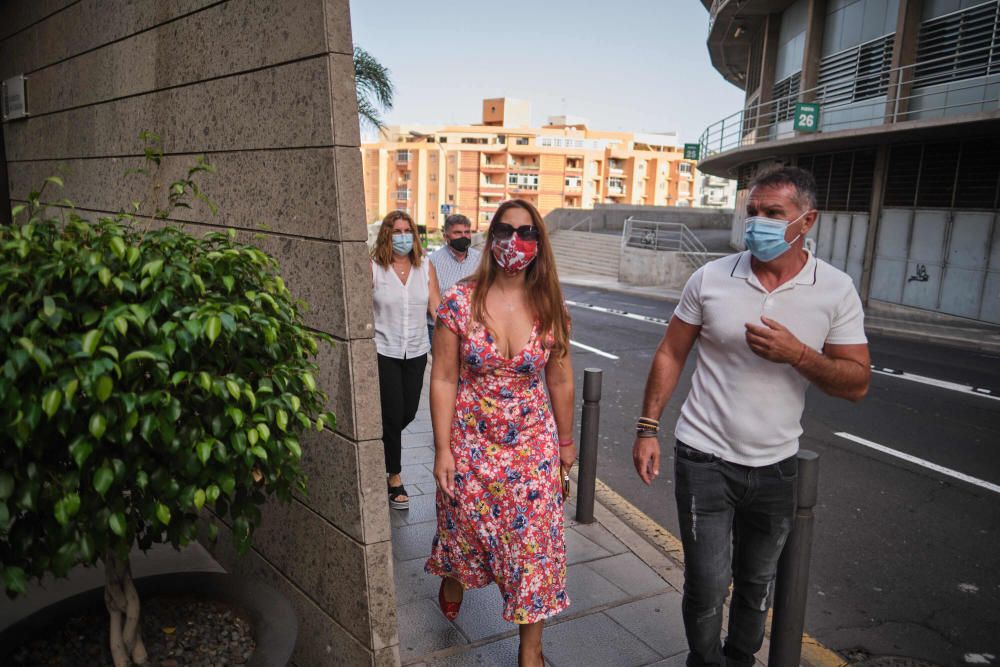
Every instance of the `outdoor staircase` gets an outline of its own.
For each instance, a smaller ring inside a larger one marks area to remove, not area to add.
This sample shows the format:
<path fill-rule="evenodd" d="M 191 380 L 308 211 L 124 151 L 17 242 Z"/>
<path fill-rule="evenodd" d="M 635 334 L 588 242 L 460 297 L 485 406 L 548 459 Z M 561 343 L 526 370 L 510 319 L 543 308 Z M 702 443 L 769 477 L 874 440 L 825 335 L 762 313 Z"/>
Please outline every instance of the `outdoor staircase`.
<path fill-rule="evenodd" d="M 617 235 L 564 230 L 551 232 L 551 241 L 559 276 L 578 275 L 602 276 L 614 281 L 618 281 L 621 252 L 621 238 Z"/>

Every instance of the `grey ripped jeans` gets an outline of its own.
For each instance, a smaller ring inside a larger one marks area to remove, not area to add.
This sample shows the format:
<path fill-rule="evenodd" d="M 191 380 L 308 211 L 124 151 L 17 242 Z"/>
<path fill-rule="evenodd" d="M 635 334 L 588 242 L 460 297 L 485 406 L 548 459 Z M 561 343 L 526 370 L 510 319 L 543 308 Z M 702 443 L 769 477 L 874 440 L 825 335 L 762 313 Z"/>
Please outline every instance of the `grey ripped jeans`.
<path fill-rule="evenodd" d="M 779 556 L 789 534 L 795 509 L 795 480 L 798 462 L 794 456 L 769 466 L 751 467 L 727 462 L 718 457 L 692 448 L 678 441 L 675 450 L 675 493 L 685 557 L 685 579 L 682 610 L 689 650 L 686 667 L 699 667 L 707 665 L 752 666 L 755 653 L 760 649 Z M 734 585 L 725 648 L 720 641 L 723 605 L 731 579 Z"/>

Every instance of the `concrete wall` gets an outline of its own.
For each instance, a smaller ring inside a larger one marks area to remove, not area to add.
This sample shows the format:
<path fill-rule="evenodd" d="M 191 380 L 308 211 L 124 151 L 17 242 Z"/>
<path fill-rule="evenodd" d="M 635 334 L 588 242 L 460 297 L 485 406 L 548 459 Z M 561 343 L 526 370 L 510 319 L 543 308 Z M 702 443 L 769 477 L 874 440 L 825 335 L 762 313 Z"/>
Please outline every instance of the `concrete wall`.
<path fill-rule="evenodd" d="M 695 270 L 692 264 L 681 253 L 624 247 L 622 251 L 619 272 L 619 281 L 638 286 L 660 286 L 678 290 L 682 288 Z M 707 260 L 710 261 L 726 254 L 707 253 Z"/>
<path fill-rule="evenodd" d="M 215 218 L 202 206 L 175 215 L 197 233 L 230 226 L 279 259 L 291 290 L 310 303 L 307 324 L 336 337 L 336 347 L 321 354 L 321 382 L 338 417 L 337 429 L 306 438 L 303 458 L 310 480 L 310 495 L 267 508 L 252 551 L 238 560 L 223 536 L 216 557 L 230 570 L 265 579 L 287 595 L 297 610 L 301 626 L 294 662 L 300 665 L 396 665 L 399 660 L 387 501 L 385 487 L 370 291 L 349 288 L 369 281 L 359 133 L 354 86 L 348 0 L 78 0 L 14 0 L 0 4 L 0 79 L 23 73 L 29 77 L 29 118 L 3 124 L 11 199 L 19 201 L 63 165 L 69 169 L 64 194 L 87 212 L 116 212 L 137 195 L 137 181 L 122 175 L 142 162 L 141 130 L 162 134 L 167 183 L 203 153 L 219 170 L 202 183 L 221 209 Z"/>
<path fill-rule="evenodd" d="M 632 216 L 639 220 L 682 223 L 692 229 L 729 229 L 732 217 L 732 209 L 712 209 L 680 207 L 634 206 L 610 204 L 596 206 L 593 210 L 560 208 L 554 210 L 544 217 L 550 229 L 569 229 L 575 225 L 580 224 L 576 229 L 580 231 L 622 231 L 626 218 Z"/>

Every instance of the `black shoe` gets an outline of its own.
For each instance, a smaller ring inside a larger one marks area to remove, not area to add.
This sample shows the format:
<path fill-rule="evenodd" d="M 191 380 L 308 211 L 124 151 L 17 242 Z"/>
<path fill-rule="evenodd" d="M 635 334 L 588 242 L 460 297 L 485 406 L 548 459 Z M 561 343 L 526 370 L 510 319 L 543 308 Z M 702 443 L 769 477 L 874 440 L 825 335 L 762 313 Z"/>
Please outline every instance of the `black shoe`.
<path fill-rule="evenodd" d="M 409 510 L 409 502 L 408 495 L 403 485 L 393 486 L 388 487 L 388 492 L 389 504 L 391 508 L 399 510 Z"/>

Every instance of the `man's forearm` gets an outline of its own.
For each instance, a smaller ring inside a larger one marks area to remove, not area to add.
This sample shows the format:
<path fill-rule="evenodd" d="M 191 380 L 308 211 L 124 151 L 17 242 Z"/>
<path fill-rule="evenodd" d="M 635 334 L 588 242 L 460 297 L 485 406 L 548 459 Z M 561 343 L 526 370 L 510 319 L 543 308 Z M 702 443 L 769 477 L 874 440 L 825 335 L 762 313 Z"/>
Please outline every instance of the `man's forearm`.
<path fill-rule="evenodd" d="M 829 357 L 806 346 L 801 360 L 792 366 L 805 378 L 829 395 L 854 401 L 859 401 L 866 395 L 870 376 L 870 369 L 853 360 Z"/>
<path fill-rule="evenodd" d="M 679 379 L 680 368 L 676 361 L 668 354 L 658 350 L 654 358 L 645 387 L 642 416 L 658 420 L 665 406 L 670 399 Z"/>

